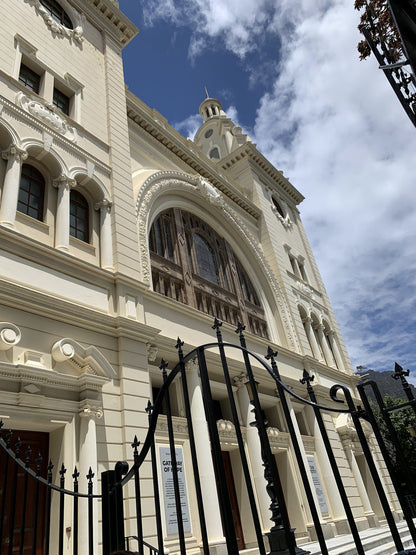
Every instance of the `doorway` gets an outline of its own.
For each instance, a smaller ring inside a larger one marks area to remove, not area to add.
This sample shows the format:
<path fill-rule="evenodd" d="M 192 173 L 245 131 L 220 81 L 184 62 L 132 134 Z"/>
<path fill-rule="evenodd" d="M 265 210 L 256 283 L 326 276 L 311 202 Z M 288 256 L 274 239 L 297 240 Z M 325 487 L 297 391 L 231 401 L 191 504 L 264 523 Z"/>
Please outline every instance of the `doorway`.
<path fill-rule="evenodd" d="M 222 451 L 222 456 L 224 465 L 226 481 L 230 499 L 232 513 L 237 542 L 239 550 L 245 549 L 245 544 L 238 503 L 232 469 L 229 451 Z"/>
<path fill-rule="evenodd" d="M 35 480 L 30 477 L 27 481 L 27 492 L 25 513 L 23 516 L 23 496 L 25 477 L 25 472 L 19 465 L 17 469 L 16 491 L 13 498 L 13 488 L 15 469 L 15 465 L 10 459 L 6 475 L 5 468 L 6 455 L 2 453 L 0 457 L 0 492 L 1 506 L 3 506 L 3 496 L 5 492 L 4 504 L 3 535 L 0 554 L 5 555 L 9 552 L 11 533 L 13 537 L 13 553 L 18 553 L 21 546 L 21 537 L 23 546 L 23 555 L 28 555 L 32 553 L 34 534 L 34 518 L 36 513 L 35 500 Z M 44 432 L 37 432 L 18 430 L 13 433 L 12 448 L 19 437 L 21 441 L 20 458 L 25 461 L 27 449 L 31 448 L 30 468 L 36 470 L 35 460 L 39 454 L 42 458 L 40 465 L 40 475 L 46 479 L 47 473 L 49 446 L 49 434 Z M 39 498 L 37 516 L 37 532 L 35 546 L 36 555 L 44 554 L 45 525 L 46 488 L 41 485 L 39 489 Z M 24 533 L 20 533 L 24 516 Z M 14 516 L 13 531 L 9 530 Z"/>

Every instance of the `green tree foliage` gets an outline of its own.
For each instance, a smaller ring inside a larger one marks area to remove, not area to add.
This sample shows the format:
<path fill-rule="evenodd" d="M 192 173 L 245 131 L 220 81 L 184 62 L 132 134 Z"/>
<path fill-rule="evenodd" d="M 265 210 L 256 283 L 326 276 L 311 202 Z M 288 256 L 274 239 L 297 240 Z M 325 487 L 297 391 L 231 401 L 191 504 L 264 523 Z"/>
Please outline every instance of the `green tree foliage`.
<path fill-rule="evenodd" d="M 402 47 L 399 33 L 393 20 L 386 0 L 355 0 L 355 9 L 361 12 L 360 24 L 358 26 L 360 33 L 365 26 L 367 28 L 374 43 L 381 46 L 383 53 L 389 63 L 394 63 L 400 60 L 402 56 Z M 360 59 L 365 59 L 371 54 L 371 50 L 366 40 L 363 40 L 358 43 L 357 48 L 360 55 Z"/>
<path fill-rule="evenodd" d="M 389 413 L 393 425 L 396 431 L 403 456 L 399 456 L 390 437 L 387 426 L 378 405 L 372 404 L 374 414 L 384 439 L 391 459 L 396 469 L 401 481 L 407 481 L 406 478 L 410 473 L 416 473 L 416 438 L 413 438 L 409 432 L 409 427 L 413 427 L 416 432 L 416 416 L 412 409 L 409 408 Z M 383 400 L 387 408 L 392 407 L 405 402 L 405 399 L 399 399 L 386 395 Z"/>

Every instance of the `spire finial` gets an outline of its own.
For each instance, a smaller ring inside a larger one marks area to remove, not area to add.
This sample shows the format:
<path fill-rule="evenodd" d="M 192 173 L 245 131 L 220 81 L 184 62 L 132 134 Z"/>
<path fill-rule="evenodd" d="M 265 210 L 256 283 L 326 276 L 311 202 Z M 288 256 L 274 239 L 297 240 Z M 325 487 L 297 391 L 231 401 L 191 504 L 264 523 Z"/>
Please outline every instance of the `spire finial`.
<path fill-rule="evenodd" d="M 208 93 L 207 88 L 208 87 L 204 86 L 206 97 L 207 98 L 209 98 L 209 94 Z"/>

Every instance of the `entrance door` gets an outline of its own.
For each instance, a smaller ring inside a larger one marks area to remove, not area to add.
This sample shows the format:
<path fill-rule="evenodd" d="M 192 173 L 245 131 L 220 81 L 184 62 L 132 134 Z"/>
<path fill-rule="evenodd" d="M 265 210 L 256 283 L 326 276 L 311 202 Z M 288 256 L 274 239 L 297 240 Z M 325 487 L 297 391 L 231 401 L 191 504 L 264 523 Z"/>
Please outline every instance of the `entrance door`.
<path fill-rule="evenodd" d="M 2 449 L 0 455 L 0 498 L 2 503 L 4 490 L 6 490 L 5 507 L 3 526 L 3 537 L 0 551 L 1 555 L 8 555 L 10 545 L 10 525 L 14 510 L 13 544 L 13 553 L 19 553 L 21 538 L 21 529 L 23 518 L 24 471 L 19 465 L 17 475 L 17 488 L 13 497 L 13 487 L 15 464 L 11 457 L 9 460 L 7 476 L 5 476 L 5 463 L 7 455 Z M 42 459 L 40 475 L 46 479 L 48 461 L 49 445 L 49 433 L 25 431 L 20 430 L 13 433 L 12 447 L 19 436 L 22 442 L 20 456 L 24 461 L 28 445 L 32 451 L 30 467 L 35 471 L 35 465 L 34 461 L 40 453 Z M 29 476 L 27 483 L 27 490 L 24 533 L 23 538 L 23 555 L 32 555 L 32 549 L 34 529 L 35 501 L 35 480 Z M 44 551 L 46 489 L 40 484 L 39 494 L 36 548 L 36 555 L 42 555 Z"/>
<path fill-rule="evenodd" d="M 226 479 L 230 500 L 233 519 L 236 536 L 237 541 L 239 550 L 245 549 L 245 545 L 238 504 L 234 481 L 232 470 L 231 462 L 229 452 L 223 450 L 222 454 L 225 472 Z"/>

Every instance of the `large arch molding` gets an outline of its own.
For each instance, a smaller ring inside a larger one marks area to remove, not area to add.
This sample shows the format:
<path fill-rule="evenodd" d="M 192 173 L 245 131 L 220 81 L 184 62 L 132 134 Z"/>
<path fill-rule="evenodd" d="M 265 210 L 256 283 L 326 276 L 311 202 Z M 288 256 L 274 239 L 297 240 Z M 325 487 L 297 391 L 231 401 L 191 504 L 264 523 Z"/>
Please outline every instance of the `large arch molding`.
<path fill-rule="evenodd" d="M 225 197 L 207 180 L 198 175 L 196 176 L 174 171 L 157 171 L 145 180 L 139 191 L 136 204 L 142 277 L 143 281 L 150 285 L 152 280 L 148 236 L 151 224 L 157 215 L 168 207 L 174 206 L 176 202 L 180 202 L 185 209 L 192 211 L 194 208 L 199 215 L 211 213 L 223 230 L 228 230 L 229 234 L 226 238 L 241 258 L 247 258 L 255 269 L 254 275 L 261 276 L 261 282 L 263 296 L 269 307 L 275 306 L 279 314 L 282 329 L 279 333 L 279 323 L 271 322 L 272 340 L 281 343 L 286 343 L 288 347 L 300 352 L 300 347 L 290 312 L 280 287 L 267 260 L 259 243 Z M 243 243 L 245 256 L 242 249 L 237 247 Z M 272 309 L 269 313 L 269 319 L 272 312 L 277 312 Z M 283 330 L 284 338 L 280 336 Z"/>

